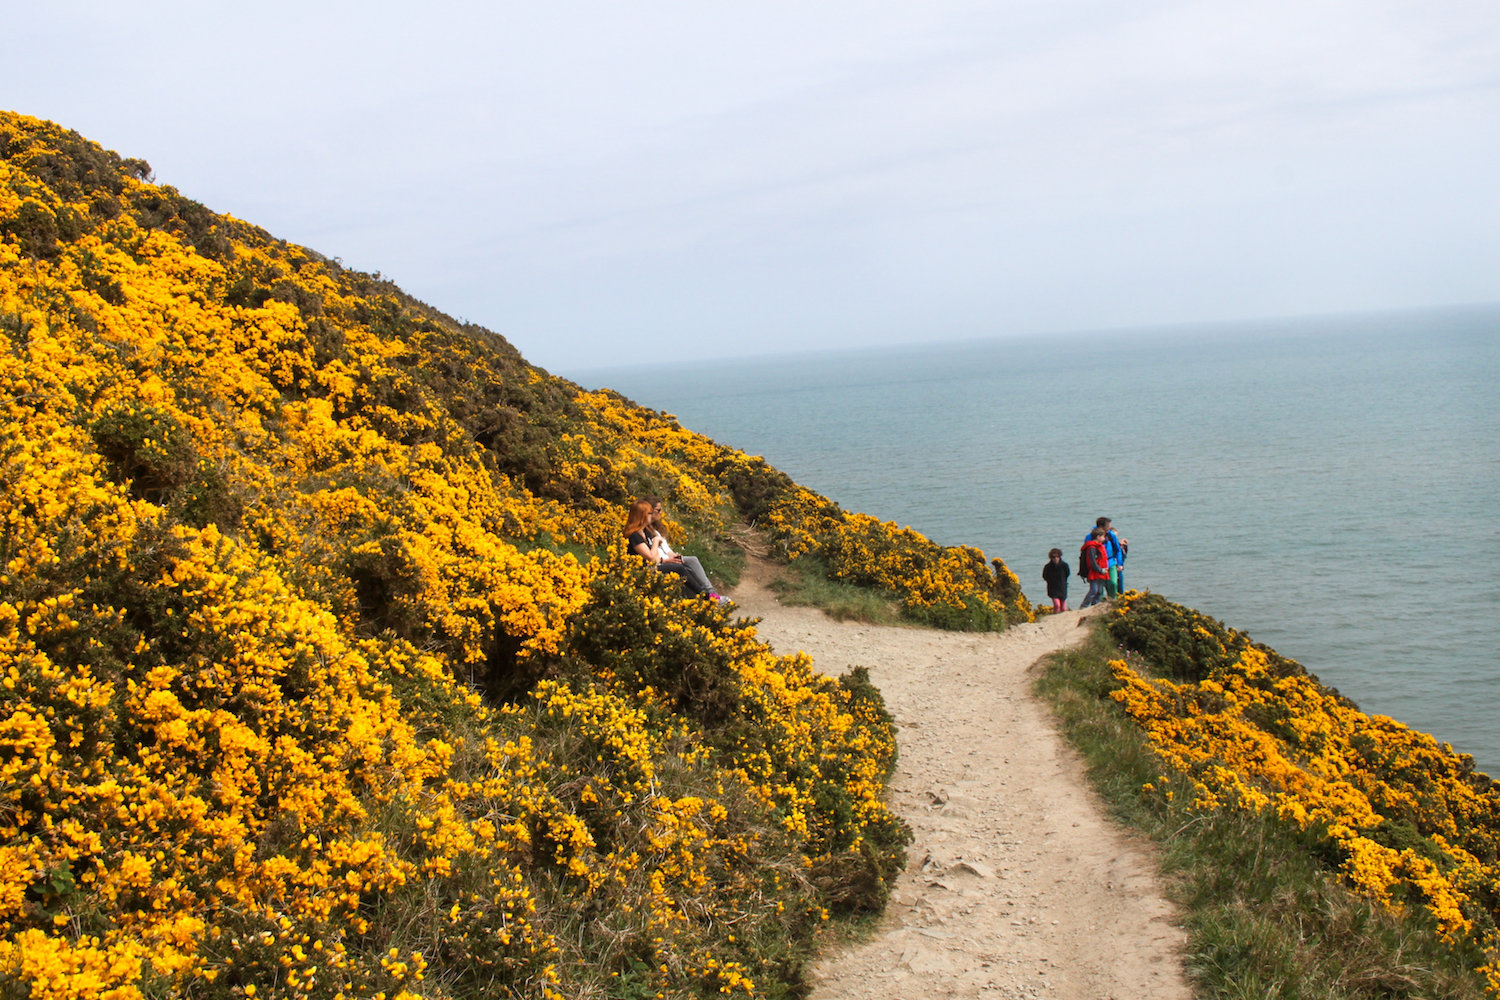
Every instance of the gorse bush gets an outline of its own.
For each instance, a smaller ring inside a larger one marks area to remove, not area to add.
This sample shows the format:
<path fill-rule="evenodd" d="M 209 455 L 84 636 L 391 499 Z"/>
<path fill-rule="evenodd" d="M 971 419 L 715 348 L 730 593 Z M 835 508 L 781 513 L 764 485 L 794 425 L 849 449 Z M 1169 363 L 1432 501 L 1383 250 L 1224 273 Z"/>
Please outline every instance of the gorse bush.
<path fill-rule="evenodd" d="M 1475 770 L 1472 759 L 1387 717 L 1367 715 L 1291 662 L 1191 611 L 1149 596 L 1130 593 L 1123 598 L 1109 626 L 1111 635 L 1159 671 L 1187 680 L 1149 676 L 1120 660 L 1111 664 L 1115 681 L 1110 694 L 1139 726 L 1167 774 L 1146 786 L 1147 794 L 1173 795 L 1167 779 L 1175 775 L 1187 789 L 1189 809 L 1204 816 L 1233 811 L 1262 815 L 1299 832 L 1319 856 L 1359 892 L 1396 913 L 1419 912 L 1429 921 L 1436 937 L 1459 955 L 1475 955 L 1474 967 L 1487 977 L 1491 994 L 1500 995 L 1500 786 Z"/>
<path fill-rule="evenodd" d="M 987 568 L 982 552 L 969 546 L 941 547 L 909 528 L 902 529 L 864 514 L 845 514 L 834 503 L 796 485 L 770 507 L 765 519 L 776 552 L 791 563 L 814 556 L 826 565 L 829 579 L 872 589 L 895 598 L 909 619 L 938 627 L 963 630 L 1002 630 L 1007 624 L 1034 620 L 1032 607 L 1022 594 L 1018 578 L 997 559 Z"/>
<path fill-rule="evenodd" d="M 1129 614 L 1115 618 L 1110 625 L 1111 634 L 1124 646 L 1141 654 L 1157 667 L 1180 681 L 1200 681 L 1235 663 L 1244 652 L 1253 649 L 1265 658 L 1267 669 L 1275 676 L 1281 677 L 1307 674 L 1303 666 L 1262 644 L 1252 642 L 1248 636 L 1190 608 L 1175 604 L 1156 594 L 1132 593 L 1128 604 Z"/>
<path fill-rule="evenodd" d="M 879 908 L 909 836 L 882 801 L 895 750 L 892 726 L 867 678 L 827 679 L 804 656 L 778 657 L 718 604 L 689 601 L 622 551 L 624 502 L 643 492 L 665 496 L 679 530 L 726 554 L 736 532 L 799 490 L 777 471 L 607 391 L 588 392 L 528 365 L 501 337 L 447 318 L 394 288 L 145 181 L 150 169 L 37 119 L 0 113 L 0 996 L 22 997 L 799 996 L 811 936 L 828 914 Z M 864 537 L 898 536 L 930 578 L 921 594 L 991 595 L 969 561 L 893 528 L 860 524 Z M 825 535 L 856 521 L 832 507 Z"/>
<path fill-rule="evenodd" d="M 1109 694 L 1120 687 L 1113 665 L 1121 650 L 1100 627 L 1081 644 L 1044 659 L 1035 690 L 1053 706 L 1061 728 L 1081 751 L 1096 789 L 1114 816 L 1155 841 L 1165 889 L 1187 934 L 1184 961 L 1197 997 L 1283 997 L 1307 1000 L 1384 1000 L 1432 997 L 1478 1000 L 1487 994 L 1483 975 L 1476 971 L 1487 961 L 1479 948 L 1442 943 L 1429 914 L 1419 906 L 1395 910 L 1361 892 L 1339 874 L 1337 852 L 1318 827 L 1302 828 L 1267 809 L 1203 808 L 1196 804 L 1192 778 L 1163 764 L 1140 727 Z M 1136 670 L 1161 670 L 1128 653 Z"/>
<path fill-rule="evenodd" d="M 117 482 L 128 486 L 134 494 L 160 503 L 185 486 L 197 467 L 197 459 L 188 433 L 169 413 L 147 406 L 124 403 L 111 407 L 97 417 L 89 428 L 96 447 Z"/>

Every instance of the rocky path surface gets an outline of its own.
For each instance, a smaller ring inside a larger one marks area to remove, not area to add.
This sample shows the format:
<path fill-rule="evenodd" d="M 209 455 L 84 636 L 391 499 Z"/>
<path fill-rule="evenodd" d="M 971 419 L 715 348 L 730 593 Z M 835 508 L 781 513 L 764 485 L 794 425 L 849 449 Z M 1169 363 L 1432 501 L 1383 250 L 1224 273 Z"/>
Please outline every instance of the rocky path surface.
<path fill-rule="evenodd" d="M 1083 774 L 1081 762 L 1054 730 L 1046 709 L 1031 697 L 1032 666 L 1042 655 L 1082 639 L 1080 612 L 1048 617 L 994 636 L 836 622 L 816 610 L 781 606 L 766 586 L 774 568 L 753 558 L 733 596 L 743 614 L 762 618 L 758 634 L 780 652 L 807 651 L 825 674 L 866 665 L 897 721 L 900 758 L 891 786 L 892 803 L 915 831 L 908 862 L 886 913 L 868 940 L 825 956 L 815 969 L 814 1000 L 918 1000 L 929 997 L 1056 998 L 1063 1000 L 1188 1000 L 1191 996 L 1179 958 L 1184 938 L 1159 890 L 1147 847 L 1107 822 Z"/>

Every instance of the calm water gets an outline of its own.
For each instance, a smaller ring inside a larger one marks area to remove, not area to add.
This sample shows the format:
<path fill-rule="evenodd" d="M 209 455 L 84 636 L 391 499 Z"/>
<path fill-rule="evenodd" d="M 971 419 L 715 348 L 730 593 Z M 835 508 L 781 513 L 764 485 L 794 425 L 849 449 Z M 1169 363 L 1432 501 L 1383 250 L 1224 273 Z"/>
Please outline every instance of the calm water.
<path fill-rule="evenodd" d="M 1210 614 L 1295 658 L 1369 712 L 1390 715 L 1472 754 L 1483 771 L 1500 776 L 1500 543 L 1500 308 L 1118 334 L 972 342 L 924 348 L 794 356 L 738 362 L 564 373 L 585 385 L 613 387 L 641 404 L 676 414 L 686 426 L 766 459 L 798 481 L 849 508 L 910 525 L 942 544 L 974 544 L 1016 571 L 1033 601 L 1046 599 L 1039 571 L 1051 546 L 1062 548 L 1069 563 L 1096 516 L 1108 515 L 1131 545 L 1126 581 Z"/>

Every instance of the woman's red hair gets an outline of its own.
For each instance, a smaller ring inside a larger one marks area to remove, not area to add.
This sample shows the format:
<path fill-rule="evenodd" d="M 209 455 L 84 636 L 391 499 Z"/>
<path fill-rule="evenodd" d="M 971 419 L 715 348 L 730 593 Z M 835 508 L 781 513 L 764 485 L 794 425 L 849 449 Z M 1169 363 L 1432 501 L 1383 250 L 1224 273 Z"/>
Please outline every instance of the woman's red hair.
<path fill-rule="evenodd" d="M 652 502 L 645 500 L 638 500 L 631 506 L 624 532 L 627 536 L 636 532 L 641 531 L 651 523 L 654 507 Z"/>

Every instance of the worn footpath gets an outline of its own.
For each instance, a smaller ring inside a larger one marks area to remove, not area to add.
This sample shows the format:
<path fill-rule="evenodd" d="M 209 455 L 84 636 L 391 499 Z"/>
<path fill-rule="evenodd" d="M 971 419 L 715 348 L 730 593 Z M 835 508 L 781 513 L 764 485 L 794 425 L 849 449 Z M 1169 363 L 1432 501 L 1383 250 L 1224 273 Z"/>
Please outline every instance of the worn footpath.
<path fill-rule="evenodd" d="M 1159 889 L 1147 845 L 1109 824 L 1087 784 L 1080 761 L 1054 730 L 1046 709 L 1029 694 L 1037 659 L 1083 638 L 1080 612 L 1067 613 L 991 635 L 835 622 L 817 610 L 781 606 L 766 586 L 774 568 L 753 557 L 734 596 L 741 614 L 760 617 L 759 635 L 781 653 L 808 652 L 823 672 L 835 675 L 865 665 L 897 721 L 900 759 L 890 787 L 893 806 L 912 826 L 916 837 L 886 913 L 863 943 L 832 949 L 815 968 L 813 1000 L 916 1000 L 927 997 L 1058 998 L 1062 1000 L 1186 1000 L 1191 996 L 1179 959 L 1184 937 Z"/>

